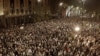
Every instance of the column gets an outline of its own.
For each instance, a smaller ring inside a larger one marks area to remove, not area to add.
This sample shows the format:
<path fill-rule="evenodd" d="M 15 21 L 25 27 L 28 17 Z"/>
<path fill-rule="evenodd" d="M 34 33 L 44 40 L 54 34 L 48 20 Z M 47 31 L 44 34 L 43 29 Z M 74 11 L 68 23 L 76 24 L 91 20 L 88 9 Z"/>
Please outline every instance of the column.
<path fill-rule="evenodd" d="M 24 9 L 26 15 L 28 12 L 28 0 L 24 0 Z"/>
<path fill-rule="evenodd" d="M 4 0 L 3 3 L 4 1 L 4 6 L 3 4 L 4 9 L 4 13 L 5 15 L 9 15 L 10 11 L 10 0 Z"/>
<path fill-rule="evenodd" d="M 14 5 L 15 9 L 14 7 L 15 11 L 15 15 L 16 14 L 22 13 L 20 11 L 20 0 L 14 0 Z"/>

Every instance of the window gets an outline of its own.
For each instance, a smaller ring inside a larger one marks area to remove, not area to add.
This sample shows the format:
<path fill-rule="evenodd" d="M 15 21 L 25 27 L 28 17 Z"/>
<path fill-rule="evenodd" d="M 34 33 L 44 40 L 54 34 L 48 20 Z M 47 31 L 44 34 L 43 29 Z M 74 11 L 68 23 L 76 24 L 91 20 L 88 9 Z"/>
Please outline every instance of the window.
<path fill-rule="evenodd" d="M 17 8 L 16 11 L 17 15 L 19 12 L 19 10 Z"/>
<path fill-rule="evenodd" d="M 22 0 L 20 0 L 20 7 L 23 8 L 24 6 L 24 1 Z"/>
<path fill-rule="evenodd" d="M 10 9 L 11 7 L 10 11 L 11 9 L 11 14 L 15 13 L 14 12 L 14 0 L 10 0 Z"/>
<path fill-rule="evenodd" d="M 29 9 L 29 13 L 31 13 L 31 8 L 32 10 L 31 4 L 32 6 L 31 0 L 28 1 Z"/>
<path fill-rule="evenodd" d="M 14 9 L 14 0 L 10 0 L 10 8 Z"/>
<path fill-rule="evenodd" d="M 24 0 L 20 0 L 20 1 L 21 13 L 25 12 L 24 11 L 23 9 L 24 7 Z"/>

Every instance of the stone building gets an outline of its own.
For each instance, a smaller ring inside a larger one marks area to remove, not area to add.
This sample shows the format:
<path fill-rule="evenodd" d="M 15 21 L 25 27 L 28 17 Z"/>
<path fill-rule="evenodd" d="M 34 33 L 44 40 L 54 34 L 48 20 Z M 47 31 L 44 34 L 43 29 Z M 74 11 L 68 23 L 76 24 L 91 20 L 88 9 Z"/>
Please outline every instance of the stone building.
<path fill-rule="evenodd" d="M 44 10 L 48 9 L 49 5 L 48 2 L 49 4 L 48 0 L 41 0 L 41 2 L 38 2 L 38 0 L 0 0 L 0 15 L 3 15 L 11 17 L 12 16 L 16 16 L 29 15 L 33 13 L 34 13 L 36 8 L 39 9 L 38 6 L 39 7 L 43 7 L 41 8 L 40 9 L 41 10 L 42 9 L 46 9 Z"/>
<path fill-rule="evenodd" d="M 37 0 L 0 0 L 0 24 L 7 26 L 6 25 L 14 24 L 14 25 L 18 23 L 22 23 L 20 24 L 27 22 L 32 21 L 35 19 L 33 18 L 30 17 L 33 17 L 35 13 L 36 14 L 47 14 L 48 12 L 49 11 L 50 11 L 49 1 L 47 0 L 41 0 L 40 2 Z M 32 19 L 30 20 L 29 18 L 31 18 Z"/>

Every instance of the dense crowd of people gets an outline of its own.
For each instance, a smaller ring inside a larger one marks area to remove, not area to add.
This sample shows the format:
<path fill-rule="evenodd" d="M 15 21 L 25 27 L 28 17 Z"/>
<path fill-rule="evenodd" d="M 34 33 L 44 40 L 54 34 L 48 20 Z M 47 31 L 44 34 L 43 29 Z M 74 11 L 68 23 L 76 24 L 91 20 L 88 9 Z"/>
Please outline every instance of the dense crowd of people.
<path fill-rule="evenodd" d="M 78 21 L 67 21 L 66 19 L 60 20 L 62 19 L 54 19 L 54 20 L 38 22 L 33 24 L 23 25 L 19 27 L 20 26 L 15 26 L 17 27 L 7 29 L 0 33 L 0 56 L 100 56 L 100 24 L 95 22 L 82 21 L 76 22 Z M 75 30 L 75 26 L 79 26 L 80 28 L 80 30 L 76 32 Z"/>

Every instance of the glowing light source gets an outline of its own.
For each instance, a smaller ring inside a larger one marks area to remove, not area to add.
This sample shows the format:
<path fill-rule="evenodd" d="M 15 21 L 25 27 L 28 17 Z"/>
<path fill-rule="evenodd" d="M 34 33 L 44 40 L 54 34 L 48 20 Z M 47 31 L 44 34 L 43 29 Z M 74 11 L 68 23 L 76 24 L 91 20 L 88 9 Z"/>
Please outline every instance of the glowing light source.
<path fill-rule="evenodd" d="M 20 29 L 23 30 L 24 28 L 24 26 L 21 26 Z"/>
<path fill-rule="evenodd" d="M 63 2 L 62 2 L 58 5 L 61 6 L 63 5 Z"/>
<path fill-rule="evenodd" d="M 41 2 L 41 0 L 36 0 L 39 2 Z"/>
<path fill-rule="evenodd" d="M 2 12 L 0 12 L 0 16 L 3 15 L 5 14 Z"/>
<path fill-rule="evenodd" d="M 77 11 L 79 8 L 80 7 L 76 7 Z"/>
<path fill-rule="evenodd" d="M 80 27 L 78 26 L 76 26 L 75 29 L 76 32 L 80 31 Z"/>

